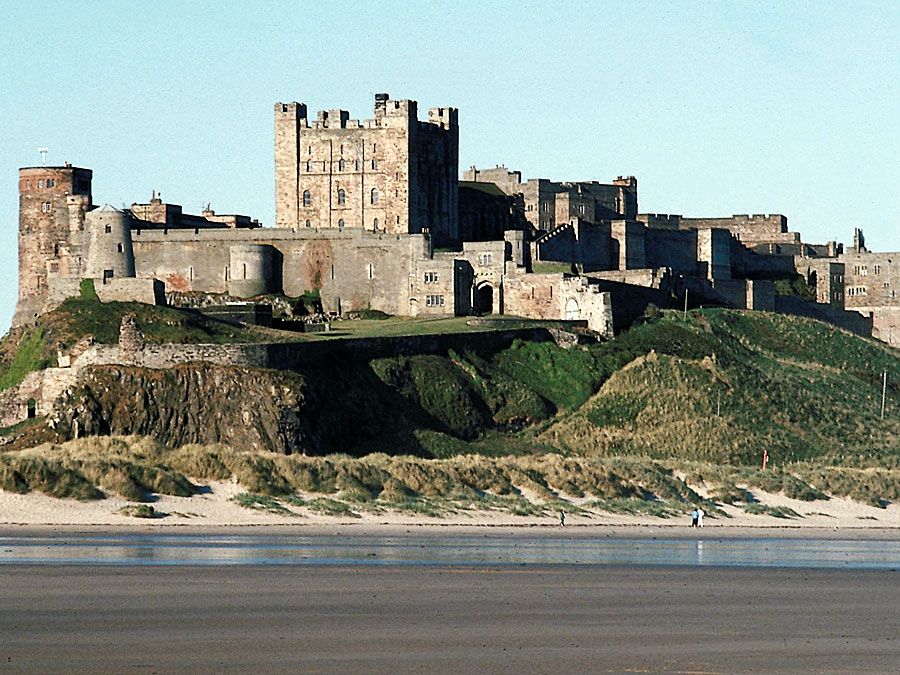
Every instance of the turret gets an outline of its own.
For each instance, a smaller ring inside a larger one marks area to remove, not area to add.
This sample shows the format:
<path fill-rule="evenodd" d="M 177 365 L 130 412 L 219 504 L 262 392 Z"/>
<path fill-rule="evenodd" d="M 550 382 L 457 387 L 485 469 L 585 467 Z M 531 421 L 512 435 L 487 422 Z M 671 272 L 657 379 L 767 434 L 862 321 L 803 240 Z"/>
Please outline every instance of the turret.
<path fill-rule="evenodd" d="M 85 224 L 88 235 L 88 248 L 83 276 L 87 278 L 100 279 L 104 283 L 111 279 L 135 277 L 135 260 L 133 250 L 131 232 L 131 219 L 129 215 L 109 205 L 107 205 L 86 213 Z"/>

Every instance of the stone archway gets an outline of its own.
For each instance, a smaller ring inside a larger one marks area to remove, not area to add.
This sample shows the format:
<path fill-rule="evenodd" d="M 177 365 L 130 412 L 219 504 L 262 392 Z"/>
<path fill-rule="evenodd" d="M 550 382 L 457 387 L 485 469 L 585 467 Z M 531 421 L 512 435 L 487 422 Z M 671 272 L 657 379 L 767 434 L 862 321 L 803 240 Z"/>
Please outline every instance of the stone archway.
<path fill-rule="evenodd" d="M 485 283 L 475 288 L 474 307 L 474 312 L 480 315 L 493 313 L 493 302 L 494 290 L 491 284 Z"/>
<path fill-rule="evenodd" d="M 579 306 L 577 302 L 574 298 L 570 298 L 567 302 L 565 308 L 565 320 L 570 321 L 580 320 L 580 310 Z"/>

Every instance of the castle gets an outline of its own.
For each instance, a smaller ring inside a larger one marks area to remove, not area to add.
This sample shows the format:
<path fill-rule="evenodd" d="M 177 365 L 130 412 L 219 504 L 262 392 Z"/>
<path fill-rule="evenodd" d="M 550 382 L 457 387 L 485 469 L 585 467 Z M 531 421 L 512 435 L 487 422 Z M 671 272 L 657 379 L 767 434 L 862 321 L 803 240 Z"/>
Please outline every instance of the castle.
<path fill-rule="evenodd" d="M 92 204 L 92 170 L 70 165 L 19 169 L 19 298 L 13 325 L 26 325 L 79 290 L 82 279 L 93 279 L 100 299 L 162 303 L 189 292 L 247 298 L 278 292 L 293 297 L 316 290 L 326 311 L 338 314 L 368 308 L 403 316 L 503 313 L 533 318 L 577 320 L 607 337 L 642 313 L 648 304 L 699 303 L 807 314 L 895 344 L 900 343 L 898 281 L 900 254 L 871 254 L 858 230 L 853 246 L 804 243 L 782 215 L 738 215 L 720 219 L 639 213 L 637 179 L 619 176 L 609 184 L 528 179 L 504 166 L 467 170 L 459 181 L 459 126 L 456 108 L 431 108 L 422 122 L 415 102 L 376 94 L 373 119 L 355 120 L 344 110 L 321 111 L 311 120 L 303 102 L 274 104 L 275 224 L 270 228 L 245 215 L 220 215 L 209 209 L 194 216 L 156 195 L 125 210 Z M 816 304 L 776 294 L 773 280 L 800 275 L 815 293 Z"/>

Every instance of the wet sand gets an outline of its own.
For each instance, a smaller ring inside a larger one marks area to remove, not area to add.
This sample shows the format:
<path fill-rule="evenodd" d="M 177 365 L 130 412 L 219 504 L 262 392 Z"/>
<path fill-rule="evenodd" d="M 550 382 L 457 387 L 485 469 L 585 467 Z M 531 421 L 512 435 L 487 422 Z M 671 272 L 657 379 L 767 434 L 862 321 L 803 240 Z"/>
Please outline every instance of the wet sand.
<path fill-rule="evenodd" d="M 584 566 L 478 568 L 456 567 L 259 567 L 197 568 L 0 566 L 0 670 L 35 672 L 468 672 L 747 672 L 890 672 L 900 663 L 900 579 L 897 572 L 808 570 Z"/>
<path fill-rule="evenodd" d="M 51 525 L 17 524 L 0 524 L 0 538 L 15 537 L 44 537 L 56 540 L 63 540 L 81 535 L 127 535 L 131 534 L 232 536 L 251 535 L 281 535 L 400 536 L 411 535 L 448 537 L 491 536 L 511 539 L 550 536 L 556 538 L 587 539 L 610 538 L 655 538 L 699 540 L 761 538 L 821 539 L 859 541 L 900 541 L 900 527 L 867 525 L 859 527 L 818 527 L 788 521 L 777 525 L 759 527 L 730 525 L 714 522 L 701 529 L 691 528 L 687 524 L 660 521 L 637 524 L 571 524 L 561 527 L 557 523 L 489 524 L 461 524 L 456 522 L 394 523 L 373 523 L 335 520 L 329 523 L 278 523 L 274 524 L 214 525 L 190 523 L 160 526 L 154 521 L 133 520 L 123 525 L 55 524 Z"/>

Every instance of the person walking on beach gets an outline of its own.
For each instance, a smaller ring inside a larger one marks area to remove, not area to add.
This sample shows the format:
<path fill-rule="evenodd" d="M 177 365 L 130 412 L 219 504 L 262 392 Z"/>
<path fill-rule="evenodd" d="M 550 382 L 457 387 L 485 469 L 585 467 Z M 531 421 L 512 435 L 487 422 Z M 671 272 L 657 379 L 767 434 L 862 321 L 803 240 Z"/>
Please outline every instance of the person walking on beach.
<path fill-rule="evenodd" d="M 705 514 L 702 507 L 698 507 L 696 512 L 697 514 L 697 526 L 701 528 L 704 527 L 703 521 Z"/>
<path fill-rule="evenodd" d="M 565 526 L 565 513 L 562 509 L 559 512 L 559 520 L 560 526 Z"/>
<path fill-rule="evenodd" d="M 698 526 L 699 514 L 697 508 L 693 508 L 695 509 L 691 512 L 691 528 L 696 527 Z"/>

